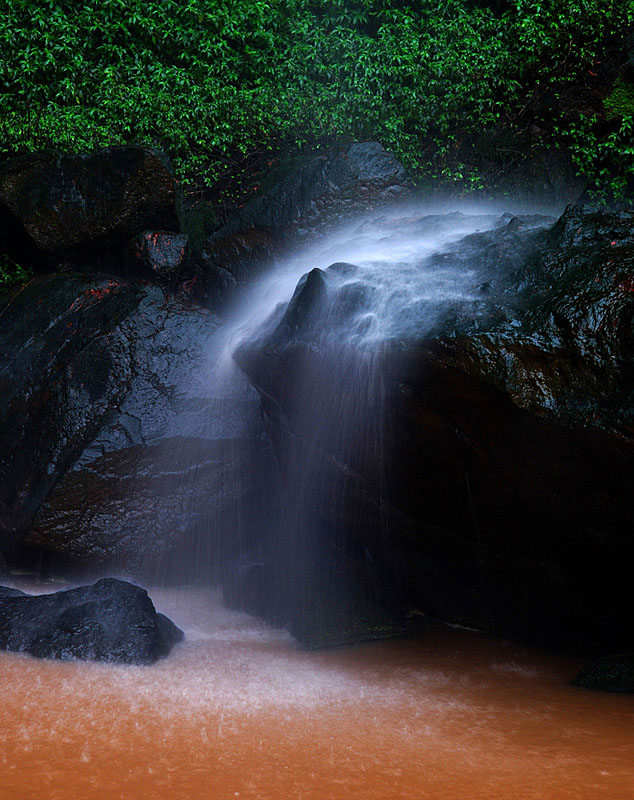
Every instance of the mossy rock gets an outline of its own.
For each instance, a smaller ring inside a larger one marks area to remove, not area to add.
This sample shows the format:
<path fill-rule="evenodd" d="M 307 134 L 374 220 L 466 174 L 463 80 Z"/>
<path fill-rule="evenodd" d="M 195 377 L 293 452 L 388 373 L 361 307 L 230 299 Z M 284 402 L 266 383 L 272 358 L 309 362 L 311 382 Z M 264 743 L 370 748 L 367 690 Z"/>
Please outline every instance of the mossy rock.
<path fill-rule="evenodd" d="M 604 99 L 603 103 L 606 111 L 606 115 L 609 120 L 625 116 L 634 116 L 634 83 L 625 80 L 619 77 L 616 81 L 610 94 Z"/>

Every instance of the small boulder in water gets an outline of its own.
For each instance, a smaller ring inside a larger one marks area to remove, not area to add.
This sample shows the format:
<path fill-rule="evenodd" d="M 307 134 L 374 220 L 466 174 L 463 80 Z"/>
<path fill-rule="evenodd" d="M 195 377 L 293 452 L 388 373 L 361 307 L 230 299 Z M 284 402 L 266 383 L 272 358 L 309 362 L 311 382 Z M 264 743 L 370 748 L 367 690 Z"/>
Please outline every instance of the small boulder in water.
<path fill-rule="evenodd" d="M 93 585 L 49 594 L 32 596 L 15 589 L 0 586 L 0 649 L 28 653 L 37 657 L 70 660 L 74 659 L 142 665 L 152 664 L 160 658 L 168 655 L 173 645 L 184 638 L 183 632 L 169 619 L 156 611 L 145 590 L 128 582 L 112 578 L 101 579 Z"/>
<path fill-rule="evenodd" d="M 623 654 L 600 657 L 592 659 L 584 666 L 576 677 L 571 681 L 572 685 L 593 689 L 618 693 L 634 693 L 634 653 Z"/>

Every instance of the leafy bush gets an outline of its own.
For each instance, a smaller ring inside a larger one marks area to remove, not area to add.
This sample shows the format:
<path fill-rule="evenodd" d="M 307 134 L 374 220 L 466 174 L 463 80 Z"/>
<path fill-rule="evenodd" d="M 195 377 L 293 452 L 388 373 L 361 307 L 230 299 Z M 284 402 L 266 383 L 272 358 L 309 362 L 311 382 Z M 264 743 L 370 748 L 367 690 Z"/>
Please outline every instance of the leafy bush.
<path fill-rule="evenodd" d="M 499 127 L 518 128 L 532 92 L 563 85 L 591 66 L 603 41 L 634 21 L 634 0 L 443 0 L 198 0 L 6 0 L 0 20 L 0 149 L 13 152 L 49 147 L 78 151 L 131 142 L 151 143 L 168 150 L 182 179 L 215 181 L 245 153 L 280 145 L 303 145 L 362 138 L 379 139 L 422 176 L 480 183 L 476 164 L 463 162 L 464 142 Z M 601 181 L 587 150 L 588 142 L 562 133 L 560 138 L 582 148 L 577 162 L 594 180 Z M 619 133 L 610 147 L 621 148 Z"/>

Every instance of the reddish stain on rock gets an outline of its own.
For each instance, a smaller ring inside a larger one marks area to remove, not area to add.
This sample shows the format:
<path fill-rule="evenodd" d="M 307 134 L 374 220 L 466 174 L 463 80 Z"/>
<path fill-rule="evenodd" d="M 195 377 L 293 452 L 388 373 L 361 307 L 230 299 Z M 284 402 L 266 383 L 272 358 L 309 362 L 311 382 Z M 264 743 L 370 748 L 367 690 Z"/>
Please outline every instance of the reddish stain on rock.
<path fill-rule="evenodd" d="M 71 305 L 69 311 L 73 312 L 92 304 L 95 302 L 99 302 L 119 288 L 121 286 L 120 282 L 110 278 L 106 283 L 94 288 L 90 288 L 83 291 L 74 301 Z"/>

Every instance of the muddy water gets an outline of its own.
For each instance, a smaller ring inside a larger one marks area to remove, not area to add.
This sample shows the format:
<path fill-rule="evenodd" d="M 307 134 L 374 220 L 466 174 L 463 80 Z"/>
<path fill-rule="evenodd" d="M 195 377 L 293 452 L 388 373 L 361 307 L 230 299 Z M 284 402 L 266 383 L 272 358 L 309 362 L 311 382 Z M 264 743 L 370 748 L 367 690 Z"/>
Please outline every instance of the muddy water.
<path fill-rule="evenodd" d="M 150 668 L 40 661 L 17 654 L 0 654 L 0 800 L 199 800 L 373 799 L 434 800 L 634 800 L 634 698 L 583 691 L 566 684 L 580 663 L 462 631 L 435 633 L 423 641 L 391 641 L 315 654 L 300 651 L 285 633 L 273 630 L 248 616 L 223 609 L 218 597 L 197 588 L 153 593 L 157 605 L 185 629 L 188 637 L 169 658 Z"/>

